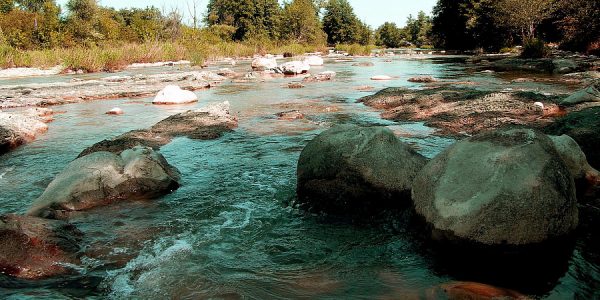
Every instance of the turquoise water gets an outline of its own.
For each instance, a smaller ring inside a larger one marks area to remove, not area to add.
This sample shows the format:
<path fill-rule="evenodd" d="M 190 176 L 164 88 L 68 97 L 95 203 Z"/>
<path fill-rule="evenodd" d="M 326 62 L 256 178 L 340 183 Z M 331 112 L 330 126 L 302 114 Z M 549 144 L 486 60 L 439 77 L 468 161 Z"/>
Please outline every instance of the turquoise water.
<path fill-rule="evenodd" d="M 388 126 L 403 140 L 428 157 L 432 157 L 451 144 L 453 140 L 433 135 L 433 130 L 418 123 L 397 123 L 381 120 L 378 112 L 355 102 L 359 97 L 370 94 L 353 89 L 368 84 L 376 90 L 389 86 L 420 87 L 405 80 L 409 77 L 420 74 L 455 80 L 476 80 L 489 85 L 510 86 L 496 75 L 465 72 L 459 60 L 445 59 L 421 60 L 393 59 L 391 63 L 379 58 L 371 68 L 351 66 L 352 62 L 327 62 L 325 67 L 313 71 L 333 70 L 339 73 L 335 81 L 309 84 L 303 89 L 286 89 L 286 84 L 298 78 L 285 78 L 256 83 L 224 83 L 213 89 L 197 92 L 201 102 L 190 106 L 160 107 L 149 105 L 151 99 L 121 99 L 52 107 L 59 112 L 47 133 L 34 142 L 0 158 L 0 213 L 22 213 L 63 167 L 89 145 L 133 129 L 146 128 L 167 116 L 213 102 L 229 101 L 240 122 L 239 129 L 217 140 L 200 142 L 180 137 L 160 150 L 169 162 L 182 172 L 182 187 L 174 193 L 152 201 L 123 203 L 79 214 L 71 220 L 85 233 L 85 255 L 82 265 L 74 266 L 75 275 L 29 283 L 0 276 L 0 296 L 16 299 L 28 298 L 199 299 L 426 299 L 441 284 L 457 280 L 482 282 L 512 288 L 536 297 L 552 299 L 578 298 L 589 299 L 600 297 L 600 248 L 597 230 L 597 213 L 592 210 L 585 214 L 576 242 L 566 257 L 548 262 L 548 268 L 539 270 L 527 265 L 515 265 L 500 271 L 495 264 L 458 267 L 441 259 L 402 214 L 387 215 L 367 224 L 356 224 L 306 214 L 290 205 L 295 193 L 296 165 L 301 150 L 314 136 L 333 125 L 341 123 Z M 305 120 L 289 121 L 276 120 L 275 113 L 298 108 L 308 116 Z M 379 74 L 398 76 L 394 81 L 372 82 L 368 78 Z M 108 116 L 103 113 L 117 105 L 127 113 L 122 116 Z M 35 79 L 44 82 L 65 80 L 60 76 Z M 548 90 L 561 88 L 539 85 L 530 88 Z M 247 64 L 240 64 L 237 69 L 248 69 Z"/>

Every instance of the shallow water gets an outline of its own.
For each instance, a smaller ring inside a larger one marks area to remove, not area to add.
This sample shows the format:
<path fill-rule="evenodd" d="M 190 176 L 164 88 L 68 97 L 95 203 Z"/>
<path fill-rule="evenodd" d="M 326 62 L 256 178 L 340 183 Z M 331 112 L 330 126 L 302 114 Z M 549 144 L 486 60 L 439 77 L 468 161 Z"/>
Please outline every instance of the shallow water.
<path fill-rule="evenodd" d="M 481 264 L 475 272 L 443 262 L 412 230 L 407 229 L 401 216 L 389 216 L 371 224 L 355 224 L 305 214 L 289 205 L 295 194 L 296 164 L 303 146 L 317 134 L 335 124 L 344 123 L 387 126 L 426 157 L 432 157 L 451 144 L 454 140 L 433 135 L 433 130 L 418 123 L 396 123 L 379 119 L 379 112 L 354 102 L 360 97 L 371 93 L 356 91 L 355 87 L 369 85 L 377 90 L 389 86 L 420 87 L 405 80 L 410 76 L 425 75 L 454 80 L 483 82 L 485 86 L 513 86 L 497 75 L 465 72 L 460 59 L 443 58 L 414 60 L 396 58 L 389 62 L 376 58 L 374 67 L 353 67 L 351 62 L 327 61 L 326 66 L 312 71 L 331 70 L 339 73 L 335 81 L 309 84 L 303 89 L 287 89 L 286 84 L 299 78 L 282 78 L 259 83 L 224 83 L 213 89 L 196 92 L 202 101 L 190 106 L 160 107 L 149 105 L 151 99 L 119 99 L 53 107 L 59 113 L 47 133 L 34 142 L 0 157 L 0 213 L 22 213 L 56 175 L 87 146 L 133 129 L 146 128 L 167 116 L 213 102 L 229 101 L 241 124 L 235 132 L 213 141 L 196 141 L 180 137 L 161 149 L 162 155 L 182 172 L 182 187 L 172 194 L 153 201 L 122 203 L 77 215 L 72 220 L 85 234 L 86 255 L 83 265 L 74 267 L 76 275 L 35 282 L 29 282 L 0 277 L 0 295 L 9 298 L 91 298 L 276 299 L 299 298 L 334 299 L 369 299 L 426 298 L 438 285 L 455 280 L 500 284 L 541 298 L 556 299 L 574 298 L 589 299 L 600 297 L 600 247 L 595 230 L 599 213 L 589 212 L 575 244 L 566 256 L 548 263 L 553 266 L 539 271 L 527 266 L 514 266 L 514 276 Z M 307 115 L 306 120 L 278 121 L 274 113 L 298 108 Z M 526 88 L 541 91 L 568 91 L 568 87 L 552 86 L 535 83 Z M 399 77 L 391 81 L 373 82 L 368 79 L 380 73 Z M 108 116 L 103 114 L 116 105 L 127 113 L 121 116 Z M 34 79 L 39 82 L 70 80 L 61 75 Z M 239 64 L 236 69 L 248 69 L 248 64 Z M 159 68 L 142 72 L 158 72 Z M 519 274 L 532 275 L 524 279 Z"/>

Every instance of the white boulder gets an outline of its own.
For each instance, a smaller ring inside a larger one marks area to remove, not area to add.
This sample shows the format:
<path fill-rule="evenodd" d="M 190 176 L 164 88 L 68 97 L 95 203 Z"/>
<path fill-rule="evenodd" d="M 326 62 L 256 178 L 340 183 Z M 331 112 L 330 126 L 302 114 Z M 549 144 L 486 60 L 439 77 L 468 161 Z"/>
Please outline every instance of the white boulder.
<path fill-rule="evenodd" d="M 152 103 L 155 104 L 162 105 L 183 104 L 197 102 L 199 97 L 193 92 L 181 89 L 180 86 L 170 85 L 167 86 L 157 94 Z"/>
<path fill-rule="evenodd" d="M 112 108 L 110 111 L 106 112 L 106 114 L 111 115 L 120 115 L 124 114 L 123 110 L 121 108 L 115 107 L 116 108 Z"/>
<path fill-rule="evenodd" d="M 385 75 L 377 75 L 372 77 L 371 76 L 371 80 L 380 81 L 384 81 L 393 79 L 392 78 L 392 77 Z"/>
<path fill-rule="evenodd" d="M 257 58 L 253 60 L 251 65 L 253 70 L 260 71 L 268 70 L 277 68 L 277 62 L 275 58 L 264 58 L 260 57 L 262 58 Z"/>
<path fill-rule="evenodd" d="M 287 75 L 294 75 L 307 73 L 310 69 L 310 65 L 308 64 L 304 61 L 293 61 L 282 64 L 280 68 L 282 72 Z"/>

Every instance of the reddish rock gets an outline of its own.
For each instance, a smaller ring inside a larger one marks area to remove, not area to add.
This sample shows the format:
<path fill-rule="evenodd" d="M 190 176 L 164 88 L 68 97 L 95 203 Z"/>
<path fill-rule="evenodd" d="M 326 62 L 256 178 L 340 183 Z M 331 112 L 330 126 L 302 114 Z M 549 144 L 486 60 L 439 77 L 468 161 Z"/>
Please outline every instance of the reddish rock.
<path fill-rule="evenodd" d="M 446 297 L 451 300 L 465 299 L 476 300 L 491 300 L 495 299 L 514 300 L 518 299 L 521 300 L 529 299 L 528 297 L 518 292 L 512 290 L 500 288 L 485 284 L 473 282 L 454 282 L 441 285 L 439 288 L 444 292 Z"/>
<path fill-rule="evenodd" d="M 82 234 L 71 224 L 60 221 L 43 219 L 34 217 L 12 215 L 0 216 L 0 272 L 7 275 L 24 279 L 40 279 L 69 273 L 71 271 L 68 265 L 79 264 L 78 256 L 80 239 Z"/>

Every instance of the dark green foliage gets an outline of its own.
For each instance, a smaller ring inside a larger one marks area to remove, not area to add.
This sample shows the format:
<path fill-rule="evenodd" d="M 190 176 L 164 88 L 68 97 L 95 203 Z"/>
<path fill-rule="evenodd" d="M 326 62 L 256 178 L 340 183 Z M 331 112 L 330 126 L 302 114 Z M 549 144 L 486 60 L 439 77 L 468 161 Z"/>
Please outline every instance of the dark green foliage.
<path fill-rule="evenodd" d="M 528 41 L 524 44 L 522 54 L 521 52 L 521 57 L 524 58 L 543 58 L 549 56 L 550 52 L 543 41 L 538 39 L 533 39 Z"/>
<path fill-rule="evenodd" d="M 360 22 L 354 12 L 353 8 L 347 0 L 330 0 L 325 8 L 325 14 L 323 18 L 323 28 L 327 36 L 327 40 L 330 45 L 341 44 L 349 44 L 358 43 L 360 38 L 359 31 Z"/>
<path fill-rule="evenodd" d="M 8 13 L 13 10 L 15 5 L 14 0 L 0 0 L 0 14 L 4 14 Z"/>
<path fill-rule="evenodd" d="M 547 42 L 559 42 L 564 49 L 591 53 L 595 51 L 600 52 L 600 1 L 578 0 L 557 1 L 541 0 L 438 0 L 433 12 L 433 20 L 432 37 L 435 45 L 442 48 L 458 50 L 470 50 L 481 48 L 490 51 L 497 51 L 504 47 L 512 46 L 534 38 L 542 38 Z"/>
<path fill-rule="evenodd" d="M 234 35 L 234 40 L 243 40 L 251 37 L 270 38 L 276 38 L 278 33 L 278 26 L 280 21 L 281 9 L 277 0 L 209 0 L 208 9 L 206 20 L 209 25 L 227 25 L 235 27 L 236 31 Z"/>
<path fill-rule="evenodd" d="M 403 33 L 401 29 L 397 27 L 395 23 L 386 22 L 378 28 L 376 33 L 377 39 L 377 45 L 384 46 L 388 48 L 398 48 L 404 45 L 404 38 Z"/>
<path fill-rule="evenodd" d="M 408 35 L 408 41 L 413 44 L 419 47 L 430 44 L 430 36 L 432 27 L 431 18 L 421 11 L 416 19 L 409 15 L 407 22 L 406 30 Z"/>
<path fill-rule="evenodd" d="M 311 44 L 315 43 L 324 44 L 325 40 L 325 35 L 322 29 L 322 26 L 318 16 L 317 6 L 310 0 L 292 0 L 291 2 L 285 3 L 282 15 L 282 24 L 286 24 L 281 27 L 281 38 L 290 42 Z"/>
<path fill-rule="evenodd" d="M 554 19 L 556 24 L 558 24 L 558 30 L 563 38 L 562 43 L 562 47 L 566 49 L 571 49 L 592 54 L 600 55 L 600 1 L 596 0 L 570 0 L 568 1 L 558 1 L 559 8 L 556 12 Z"/>

